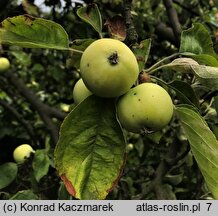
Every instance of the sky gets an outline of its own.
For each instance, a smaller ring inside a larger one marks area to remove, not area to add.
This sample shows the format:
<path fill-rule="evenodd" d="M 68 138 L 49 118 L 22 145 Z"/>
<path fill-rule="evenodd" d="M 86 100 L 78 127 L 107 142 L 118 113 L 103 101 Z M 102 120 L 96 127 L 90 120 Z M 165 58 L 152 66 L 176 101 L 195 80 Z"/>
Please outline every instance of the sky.
<path fill-rule="evenodd" d="M 51 8 L 47 7 L 43 4 L 44 2 L 44 0 L 34 0 L 36 1 L 34 3 L 38 6 L 40 6 L 38 7 L 44 11 L 49 11 L 50 9 Z M 81 4 L 82 0 L 71 0 L 72 4 L 74 2 L 80 2 Z M 60 0 L 62 4 L 63 8 L 65 4 L 65 1 L 64 0 Z"/>

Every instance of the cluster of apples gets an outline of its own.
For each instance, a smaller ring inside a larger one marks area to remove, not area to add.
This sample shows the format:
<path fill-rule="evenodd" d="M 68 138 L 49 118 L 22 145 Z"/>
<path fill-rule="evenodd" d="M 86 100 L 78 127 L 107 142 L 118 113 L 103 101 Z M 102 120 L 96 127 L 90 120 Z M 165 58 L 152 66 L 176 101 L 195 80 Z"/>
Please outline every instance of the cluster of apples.
<path fill-rule="evenodd" d="M 73 93 L 73 97 L 76 104 L 78 104 L 92 94 L 94 94 L 100 97 L 109 98 L 117 98 L 117 116 L 123 128 L 131 132 L 137 133 L 160 130 L 170 122 L 173 114 L 173 104 L 170 96 L 164 88 L 154 83 L 146 82 L 133 87 L 139 75 L 139 69 L 137 60 L 131 49 L 122 42 L 111 38 L 103 38 L 95 41 L 86 48 L 81 57 L 80 68 L 81 77 L 74 86 Z"/>
<path fill-rule="evenodd" d="M 117 98 L 117 115 L 122 127 L 126 129 L 127 131 L 136 133 L 159 130 L 168 124 L 172 117 L 173 113 L 173 104 L 170 96 L 166 90 L 157 84 L 146 82 L 133 87 L 139 75 L 139 70 L 137 61 L 135 56 L 128 46 L 126 46 L 123 42 L 113 39 L 106 38 L 97 40 L 87 47 L 81 58 L 80 67 L 81 78 L 76 83 L 73 90 L 73 97 L 76 104 L 78 104 L 90 95 L 94 94 L 100 97 L 109 98 Z M 18 163 L 23 163 L 30 155 L 30 154 L 35 152 L 29 144 L 23 144 L 16 148 L 13 153 L 14 160 Z M 10 63 L 8 59 L 4 57 L 0 57 L 0 72 L 8 70 L 10 66 Z"/>

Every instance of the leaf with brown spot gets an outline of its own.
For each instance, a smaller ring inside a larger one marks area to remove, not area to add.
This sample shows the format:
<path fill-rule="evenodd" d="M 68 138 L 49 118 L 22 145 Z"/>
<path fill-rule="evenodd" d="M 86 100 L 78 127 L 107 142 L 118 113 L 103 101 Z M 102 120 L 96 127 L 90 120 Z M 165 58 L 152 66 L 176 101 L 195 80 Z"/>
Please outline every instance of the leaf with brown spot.
<path fill-rule="evenodd" d="M 109 34 L 110 34 L 110 37 L 121 41 L 124 41 L 126 37 L 126 27 L 124 18 L 118 15 L 115 16 L 109 19 L 105 22 L 106 27 L 107 26 Z"/>
<path fill-rule="evenodd" d="M 62 174 L 61 177 L 62 181 L 63 181 L 66 188 L 70 195 L 75 196 L 76 196 L 76 191 L 72 184 L 67 178 L 65 174 Z"/>
<path fill-rule="evenodd" d="M 52 21 L 40 18 L 36 18 L 29 15 L 19 15 L 21 16 L 10 17 L 4 20 L 0 25 L 0 44 L 6 44 L 19 46 L 27 48 L 45 48 L 50 49 L 67 50 L 69 47 L 69 41 L 68 36 L 66 32 L 62 27 L 62 26 Z"/>
<path fill-rule="evenodd" d="M 93 95 L 90 96 L 72 110 L 65 119 L 61 127 L 59 140 L 56 146 L 54 156 L 55 164 L 59 174 L 63 180 L 69 192 L 79 199 L 87 199 L 91 200 L 100 199 L 105 199 L 110 190 L 111 190 L 116 186 L 121 174 L 125 163 L 126 147 L 126 142 L 121 128 L 116 116 L 116 107 L 113 99 L 105 98 L 101 98 Z"/>
<path fill-rule="evenodd" d="M 100 12 L 98 7 L 97 4 L 93 3 L 83 7 L 80 7 L 77 11 L 77 15 L 84 21 L 92 26 L 99 34 L 102 38 L 102 20 Z"/>

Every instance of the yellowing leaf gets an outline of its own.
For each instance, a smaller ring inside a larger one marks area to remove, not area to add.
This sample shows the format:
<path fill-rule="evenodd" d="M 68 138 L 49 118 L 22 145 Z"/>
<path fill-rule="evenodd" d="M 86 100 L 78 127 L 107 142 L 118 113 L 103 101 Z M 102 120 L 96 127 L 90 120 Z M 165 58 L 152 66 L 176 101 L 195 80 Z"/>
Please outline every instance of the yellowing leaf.
<path fill-rule="evenodd" d="M 68 49 L 69 43 L 68 39 L 68 35 L 62 27 L 62 26 L 52 21 L 40 18 L 36 18 L 29 15 L 21 15 L 5 19 L 0 25 L 0 43 L 19 46 L 27 48 L 42 48 L 55 49 L 64 50 Z"/>
<path fill-rule="evenodd" d="M 59 140 L 55 150 L 55 161 L 56 167 L 69 193 L 79 199 L 105 199 L 110 190 L 116 185 L 122 171 L 126 149 L 126 145 L 121 128 L 116 119 L 116 111 L 113 99 L 105 99 L 93 95 L 90 96 L 77 106 L 65 119 L 61 127 Z"/>

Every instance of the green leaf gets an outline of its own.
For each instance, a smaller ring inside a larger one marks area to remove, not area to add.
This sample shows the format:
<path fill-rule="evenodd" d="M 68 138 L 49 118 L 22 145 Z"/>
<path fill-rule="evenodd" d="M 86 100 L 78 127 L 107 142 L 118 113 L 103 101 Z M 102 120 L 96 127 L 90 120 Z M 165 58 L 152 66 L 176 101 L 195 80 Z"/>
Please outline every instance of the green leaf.
<path fill-rule="evenodd" d="M 5 188 L 7 186 L 16 178 L 18 169 L 16 163 L 8 162 L 9 163 L 4 163 L 4 164 L 0 166 L 0 189 Z"/>
<path fill-rule="evenodd" d="M 212 88 L 210 89 L 217 90 L 218 88 L 218 67 L 214 67 L 201 65 L 192 65 L 191 67 L 194 73 L 201 83 L 206 86 Z"/>
<path fill-rule="evenodd" d="M 150 51 L 151 45 L 151 39 L 148 39 L 141 41 L 139 45 L 134 45 L 132 48 L 132 50 L 136 57 L 139 65 L 139 70 L 142 71 L 145 67 L 145 65 L 147 61 Z"/>
<path fill-rule="evenodd" d="M 191 109 L 186 106 L 176 106 L 176 112 L 180 120 L 185 132 L 190 144 L 192 152 L 204 177 L 209 189 L 212 193 L 215 199 L 218 199 L 218 142 L 215 136 L 211 131 L 206 123 L 200 115 L 200 114 Z"/>
<path fill-rule="evenodd" d="M 177 80 L 175 80 L 171 82 L 167 83 L 163 80 L 156 77 L 154 77 L 157 81 L 157 82 L 174 90 L 178 98 L 182 103 L 187 104 L 194 106 L 199 107 L 199 102 L 195 93 L 191 86 L 187 83 L 183 81 Z"/>
<path fill-rule="evenodd" d="M 93 3 L 94 4 L 88 4 L 87 6 L 81 7 L 77 10 L 77 15 L 84 21 L 89 24 L 98 32 L 101 37 L 102 35 L 102 20 L 100 12 L 98 7 L 97 4 Z"/>
<path fill-rule="evenodd" d="M 209 126 L 211 130 L 214 134 L 216 137 L 217 140 L 218 138 L 218 125 L 216 123 L 212 122 L 209 120 L 208 121 L 208 126 Z"/>
<path fill-rule="evenodd" d="M 199 23 L 195 23 L 190 29 L 186 30 L 183 31 L 181 37 L 180 52 L 182 53 L 184 52 L 188 52 L 196 54 L 204 54 L 215 55 L 215 53 L 213 48 L 213 44 L 209 33 L 205 26 Z"/>
<path fill-rule="evenodd" d="M 59 140 L 55 150 L 55 161 L 56 167 L 69 193 L 79 199 L 105 199 L 109 191 L 114 188 L 118 180 L 123 167 L 126 150 L 126 144 L 121 127 L 116 118 L 116 108 L 113 100 L 102 98 L 93 95 L 90 96 L 77 106 L 72 111 L 65 119 L 61 127 Z"/>
<path fill-rule="evenodd" d="M 9 199 L 12 200 L 37 200 L 38 198 L 39 197 L 35 194 L 34 194 L 32 190 L 21 190 L 23 191 L 19 191 Z"/>
<path fill-rule="evenodd" d="M 200 55 L 190 54 L 186 55 L 188 54 L 185 55 L 189 56 L 195 60 L 201 65 L 205 65 L 209 66 L 218 67 L 218 61 L 216 55 L 214 56 L 215 55 L 201 54 Z"/>
<path fill-rule="evenodd" d="M 62 26 L 52 21 L 40 18 L 36 18 L 29 15 L 21 15 L 5 19 L 0 25 L 0 43 L 19 46 L 27 48 L 41 48 L 54 49 L 65 50 L 69 48 L 69 43 L 68 36 L 66 32 L 62 27 Z"/>
<path fill-rule="evenodd" d="M 45 176 L 48 172 L 50 164 L 51 166 L 51 161 L 46 150 L 42 149 L 40 150 L 36 150 L 35 155 L 34 153 L 33 165 L 32 163 L 34 175 L 36 179 L 37 182 L 39 182 L 41 178 Z"/>
<path fill-rule="evenodd" d="M 178 98 L 179 98 L 182 103 L 185 103 L 199 107 L 199 101 L 194 91 L 191 86 L 187 83 L 183 81 L 175 80 L 169 83 L 168 82 L 168 86 L 174 90 L 175 90 L 176 93 Z"/>

